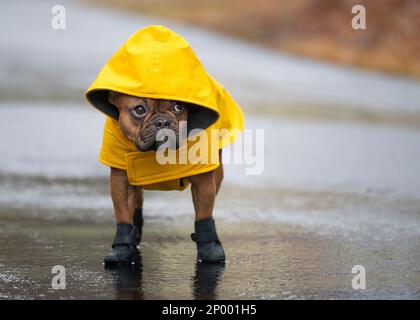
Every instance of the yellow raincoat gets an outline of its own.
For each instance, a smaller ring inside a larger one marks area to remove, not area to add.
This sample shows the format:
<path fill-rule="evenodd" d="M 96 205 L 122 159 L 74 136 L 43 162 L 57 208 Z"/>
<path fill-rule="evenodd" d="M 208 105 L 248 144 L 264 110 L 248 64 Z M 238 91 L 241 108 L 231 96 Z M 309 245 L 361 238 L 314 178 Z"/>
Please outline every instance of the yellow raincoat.
<path fill-rule="evenodd" d="M 219 162 L 213 163 L 192 163 L 188 160 L 185 164 L 161 164 L 156 161 L 156 151 L 140 152 L 120 131 L 118 120 L 119 114 L 117 108 L 108 102 L 108 92 L 111 90 L 140 97 L 181 101 L 195 105 L 194 110 L 190 110 L 188 118 L 188 132 L 194 129 L 206 130 L 210 138 L 210 129 L 226 129 L 228 133 L 218 139 L 218 150 L 231 143 L 243 129 L 243 116 L 240 108 L 225 89 L 207 73 L 190 46 L 181 36 L 163 26 L 149 26 L 135 32 L 106 64 L 85 94 L 91 104 L 108 116 L 105 123 L 102 147 L 99 158 L 100 162 L 108 166 L 126 170 L 130 185 L 142 185 L 145 189 L 170 190 L 181 190 L 189 186 L 185 177 L 213 170 L 219 166 Z M 190 142 L 186 148 L 191 147 Z"/>

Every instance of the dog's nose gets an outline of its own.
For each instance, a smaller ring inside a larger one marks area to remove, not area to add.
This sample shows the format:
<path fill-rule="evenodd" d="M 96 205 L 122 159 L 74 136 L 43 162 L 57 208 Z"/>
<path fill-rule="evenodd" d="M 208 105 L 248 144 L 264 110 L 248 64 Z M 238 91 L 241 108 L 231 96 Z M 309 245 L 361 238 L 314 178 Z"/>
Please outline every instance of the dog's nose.
<path fill-rule="evenodd" d="M 171 125 L 172 121 L 173 120 L 165 119 L 159 119 L 154 122 L 154 124 L 155 126 L 161 129 L 166 128 L 167 128 Z"/>

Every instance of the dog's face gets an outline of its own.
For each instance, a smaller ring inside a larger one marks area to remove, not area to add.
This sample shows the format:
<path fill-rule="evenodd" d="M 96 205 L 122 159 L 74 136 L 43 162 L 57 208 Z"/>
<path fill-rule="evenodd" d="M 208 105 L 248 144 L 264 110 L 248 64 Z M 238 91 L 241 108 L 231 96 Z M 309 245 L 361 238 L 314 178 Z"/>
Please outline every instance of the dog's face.
<path fill-rule="evenodd" d="M 173 130 L 173 137 L 176 137 L 176 147 L 179 147 L 179 135 L 180 129 L 183 130 L 188 118 L 188 111 L 185 103 L 171 100 L 167 100 L 143 98 L 132 96 L 111 91 L 109 94 L 109 102 L 117 107 L 119 111 L 119 123 L 122 133 L 131 141 L 135 144 L 138 150 L 142 151 L 157 150 L 160 145 L 167 141 L 156 136 L 161 129 Z"/>

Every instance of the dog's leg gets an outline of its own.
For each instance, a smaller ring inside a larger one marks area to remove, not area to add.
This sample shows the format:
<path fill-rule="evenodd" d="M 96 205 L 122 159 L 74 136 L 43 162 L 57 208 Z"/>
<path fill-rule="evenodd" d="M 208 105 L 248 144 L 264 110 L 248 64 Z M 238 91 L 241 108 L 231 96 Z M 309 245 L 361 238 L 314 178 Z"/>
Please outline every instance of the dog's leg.
<path fill-rule="evenodd" d="M 208 219 L 212 218 L 212 215 L 215 202 L 216 193 L 215 174 L 215 170 L 208 172 L 196 175 L 189 177 L 191 184 L 191 190 L 195 212 L 195 217 L 196 221 Z"/>
<path fill-rule="evenodd" d="M 216 196 L 218 193 L 220 188 L 224 177 L 224 173 L 222 161 L 222 150 L 220 150 L 219 153 L 219 158 L 220 166 L 214 170 L 215 179 L 216 191 Z"/>
<path fill-rule="evenodd" d="M 122 223 L 133 224 L 133 216 L 134 208 L 129 208 L 129 204 L 133 205 L 135 196 L 134 187 L 128 185 L 128 179 L 126 171 L 121 169 L 111 168 L 110 179 L 110 190 L 111 196 L 113 203 L 115 215 L 116 223 Z"/>
<path fill-rule="evenodd" d="M 137 187 L 129 188 L 128 206 L 130 212 L 133 212 L 133 225 L 135 225 L 138 229 L 139 230 L 138 235 L 136 240 L 137 246 L 141 241 L 142 236 L 143 220 L 143 203 L 144 199 L 143 194 L 143 188 L 139 186 L 135 186 Z M 132 194 L 131 198 L 130 196 L 130 191 Z"/>
<path fill-rule="evenodd" d="M 104 258 L 105 265 L 124 264 L 132 263 L 135 258 L 137 242 L 139 237 L 139 228 L 133 224 L 133 218 L 136 201 L 138 197 L 137 187 L 129 185 L 126 171 L 114 168 L 111 168 L 110 179 L 110 187 L 111 197 L 113 202 L 117 227 L 116 232 L 112 246 L 112 252 Z"/>
<path fill-rule="evenodd" d="M 136 213 L 136 210 L 142 209 L 143 205 L 143 191 L 142 187 L 138 186 L 133 186 L 129 185 L 128 188 L 128 194 L 127 201 L 128 211 L 132 213 Z M 133 223 L 135 219 L 133 215 Z"/>
<path fill-rule="evenodd" d="M 214 218 L 212 218 L 216 195 L 222 181 L 223 175 L 222 163 L 217 169 L 210 172 L 204 173 L 189 177 L 191 184 L 191 189 L 195 212 L 195 232 L 191 236 L 192 240 L 197 243 L 198 260 L 205 262 L 223 262 L 225 258 L 223 247 L 217 235 Z"/>
<path fill-rule="evenodd" d="M 223 165 L 221 162 L 219 167 L 212 171 L 192 176 L 188 178 L 191 183 L 191 189 L 194 207 L 195 211 L 195 215 L 196 221 L 212 218 L 213 210 L 216 196 L 220 188 L 221 184 L 223 180 Z M 219 155 L 220 163 L 222 160 L 222 150 L 220 150 Z"/>

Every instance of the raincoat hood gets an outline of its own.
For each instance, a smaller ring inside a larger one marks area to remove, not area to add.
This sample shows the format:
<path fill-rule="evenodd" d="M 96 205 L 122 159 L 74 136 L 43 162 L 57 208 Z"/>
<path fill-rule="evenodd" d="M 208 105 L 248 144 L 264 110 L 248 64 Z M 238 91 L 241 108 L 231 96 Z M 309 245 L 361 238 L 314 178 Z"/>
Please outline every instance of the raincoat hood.
<path fill-rule="evenodd" d="M 237 126 L 242 127 L 242 115 L 239 108 L 223 87 L 208 74 L 186 40 L 176 33 L 163 26 L 148 26 L 138 31 L 125 42 L 103 68 L 97 78 L 86 92 L 86 97 L 91 104 L 110 117 L 118 119 L 119 114 L 117 108 L 108 102 L 108 91 L 112 90 L 131 95 L 149 98 L 175 100 L 193 104 L 189 106 L 188 132 L 194 129 L 206 129 L 220 118 L 223 109 L 229 108 L 231 114 L 236 113 Z"/>
<path fill-rule="evenodd" d="M 219 166 L 221 162 L 209 163 L 161 164 L 157 162 L 155 151 L 139 152 L 133 143 L 122 134 L 118 122 L 119 113 L 117 108 L 108 101 L 109 90 L 145 98 L 173 100 L 187 103 L 188 112 L 187 129 L 188 136 L 193 129 L 200 129 L 210 137 L 213 129 L 223 130 L 223 134 L 216 138 L 216 151 L 233 142 L 243 129 L 243 116 L 240 108 L 226 90 L 208 74 L 188 43 L 179 35 L 163 26 L 148 26 L 138 31 L 127 40 L 108 61 L 86 93 L 86 97 L 91 104 L 108 116 L 105 125 L 102 147 L 99 161 L 108 166 L 126 170 L 130 184 L 143 186 L 147 189 L 155 189 L 164 190 L 183 189 L 190 183 L 184 177 L 213 170 Z"/>

